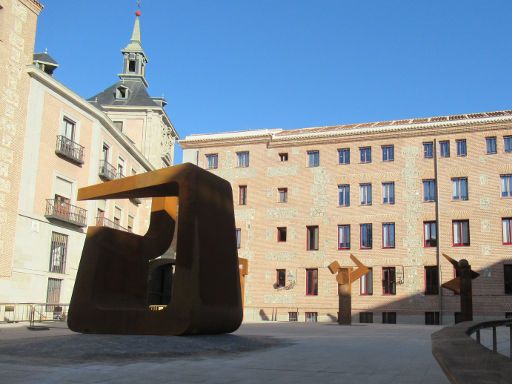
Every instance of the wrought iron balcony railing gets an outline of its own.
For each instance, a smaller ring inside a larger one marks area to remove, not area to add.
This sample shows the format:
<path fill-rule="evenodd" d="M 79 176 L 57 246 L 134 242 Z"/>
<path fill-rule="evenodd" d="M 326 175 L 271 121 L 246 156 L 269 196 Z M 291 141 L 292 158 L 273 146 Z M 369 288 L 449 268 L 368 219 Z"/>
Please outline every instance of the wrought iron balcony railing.
<path fill-rule="evenodd" d="M 46 204 L 45 217 L 49 219 L 54 219 L 62 221 L 81 227 L 87 227 L 87 210 L 70 204 L 65 202 L 59 201 L 55 199 L 47 199 Z"/>
<path fill-rule="evenodd" d="M 84 147 L 64 136 L 58 134 L 57 138 L 55 152 L 58 155 L 72 161 L 73 162 L 80 165 L 84 163 Z"/>
<path fill-rule="evenodd" d="M 104 179 L 107 180 L 113 180 L 116 178 L 117 174 L 116 168 L 111 164 L 104 160 L 100 160 L 99 171 L 99 176 Z"/>
<path fill-rule="evenodd" d="M 99 217 L 96 217 L 96 226 L 100 226 L 107 227 L 111 228 L 128 232 L 128 230 L 120 225 L 114 221 L 113 221 L 101 216 L 97 216 Z"/>

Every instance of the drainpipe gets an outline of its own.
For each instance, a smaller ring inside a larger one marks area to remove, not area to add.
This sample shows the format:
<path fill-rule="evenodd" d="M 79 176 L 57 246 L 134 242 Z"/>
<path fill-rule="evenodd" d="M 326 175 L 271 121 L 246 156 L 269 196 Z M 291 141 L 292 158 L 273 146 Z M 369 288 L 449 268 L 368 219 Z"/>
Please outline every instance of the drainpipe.
<path fill-rule="evenodd" d="M 438 167 L 437 154 L 437 140 L 434 138 L 433 145 L 434 174 L 435 186 L 435 194 L 436 192 L 435 201 L 435 209 L 436 231 L 436 237 L 437 241 L 436 250 L 436 262 L 438 274 L 438 288 L 439 310 L 439 323 L 443 325 L 443 299 L 441 281 L 440 256 L 440 229 L 439 214 L 440 210 L 439 199 Z"/>

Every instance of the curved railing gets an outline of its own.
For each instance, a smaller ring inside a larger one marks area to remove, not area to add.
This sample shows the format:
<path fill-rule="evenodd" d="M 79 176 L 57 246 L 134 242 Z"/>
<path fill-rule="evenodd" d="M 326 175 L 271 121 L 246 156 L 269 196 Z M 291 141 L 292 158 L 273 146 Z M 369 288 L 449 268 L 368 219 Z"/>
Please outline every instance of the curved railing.
<path fill-rule="evenodd" d="M 512 341 L 512 319 L 503 319 L 483 322 L 463 322 L 443 329 L 432 334 L 432 353 L 451 383 L 463 384 L 490 383 L 510 383 L 512 379 L 512 361 L 507 356 L 497 353 L 498 338 L 496 328 L 504 326 L 508 327 Z M 481 330 L 492 328 L 492 350 L 481 345 Z M 475 333 L 476 341 L 471 337 Z"/>

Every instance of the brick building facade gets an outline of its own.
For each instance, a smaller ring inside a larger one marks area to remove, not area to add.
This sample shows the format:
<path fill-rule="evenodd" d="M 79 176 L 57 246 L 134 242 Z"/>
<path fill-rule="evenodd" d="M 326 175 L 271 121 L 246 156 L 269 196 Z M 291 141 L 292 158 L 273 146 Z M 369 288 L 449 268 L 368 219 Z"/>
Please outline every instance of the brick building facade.
<path fill-rule="evenodd" d="M 230 181 L 233 189 L 240 256 L 249 259 L 249 274 L 246 279 L 245 296 L 245 321 L 274 320 L 325 321 L 337 319 L 337 283 L 327 267 L 334 259 L 344 266 L 354 266 L 348 255 L 353 254 L 372 269 L 372 274 L 353 284 L 352 312 L 355 322 L 452 323 L 459 309 L 458 297 L 439 286 L 454 277 L 453 267 L 442 256 L 443 252 L 456 259 L 467 258 L 474 269 L 480 273 L 473 286 L 475 318 L 501 317 L 512 310 L 512 110 L 486 113 L 290 130 L 275 129 L 188 136 L 179 142 L 184 150 L 184 160 L 198 165 Z"/>

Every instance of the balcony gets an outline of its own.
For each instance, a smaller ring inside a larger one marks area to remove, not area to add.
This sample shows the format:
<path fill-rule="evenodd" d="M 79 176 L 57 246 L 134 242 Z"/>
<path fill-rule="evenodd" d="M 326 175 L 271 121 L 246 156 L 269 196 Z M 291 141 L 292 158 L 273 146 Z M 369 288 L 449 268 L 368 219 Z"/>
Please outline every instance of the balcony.
<path fill-rule="evenodd" d="M 105 180 L 112 180 L 116 179 L 117 175 L 117 172 L 115 167 L 106 161 L 101 159 L 99 167 L 99 177 Z"/>
<path fill-rule="evenodd" d="M 62 221 L 80 227 L 87 227 L 87 210 L 70 204 L 65 202 L 54 199 L 46 199 L 46 206 L 45 217 L 48 219 L 52 219 Z"/>
<path fill-rule="evenodd" d="M 58 134 L 57 138 L 55 152 L 58 155 L 71 161 L 76 164 L 80 165 L 84 163 L 84 147 L 64 136 Z"/>
<path fill-rule="evenodd" d="M 106 227 L 123 231 L 128 232 L 129 232 L 127 229 L 121 226 L 117 223 L 104 217 L 100 216 L 99 216 L 97 217 L 96 218 L 96 226 L 99 226 Z"/>

